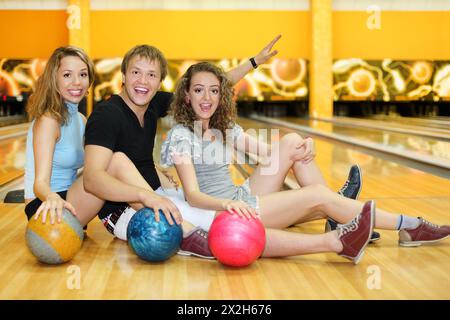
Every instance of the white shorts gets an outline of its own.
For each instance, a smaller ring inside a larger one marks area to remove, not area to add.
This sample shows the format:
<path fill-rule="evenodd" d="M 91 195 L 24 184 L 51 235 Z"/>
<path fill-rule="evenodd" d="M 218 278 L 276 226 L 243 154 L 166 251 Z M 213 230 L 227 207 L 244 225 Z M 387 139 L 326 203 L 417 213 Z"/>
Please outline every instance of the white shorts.
<path fill-rule="evenodd" d="M 191 223 L 195 227 L 200 226 L 204 231 L 209 231 L 211 225 L 214 219 L 216 211 L 196 208 L 189 205 L 185 199 L 184 194 L 181 188 L 177 189 L 163 189 L 160 187 L 155 192 L 160 195 L 168 198 L 176 205 L 182 216 L 184 221 Z M 128 206 L 120 215 L 116 221 L 110 219 L 111 215 L 102 220 L 105 226 L 112 233 L 118 238 L 127 241 L 127 228 L 130 220 L 137 211 Z"/>

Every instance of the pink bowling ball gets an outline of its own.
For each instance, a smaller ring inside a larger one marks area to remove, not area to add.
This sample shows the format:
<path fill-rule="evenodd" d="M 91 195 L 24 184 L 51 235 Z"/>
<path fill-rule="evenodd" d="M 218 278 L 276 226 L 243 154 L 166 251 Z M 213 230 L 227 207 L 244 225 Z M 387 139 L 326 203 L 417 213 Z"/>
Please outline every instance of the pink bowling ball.
<path fill-rule="evenodd" d="M 265 247 L 266 240 L 264 227 L 259 219 L 252 219 L 241 218 L 236 214 L 232 214 L 227 211 L 223 211 L 214 220 L 209 231 L 208 237 L 208 241 L 211 251 L 218 261 L 225 265 L 236 267 L 241 267 L 249 265 L 260 257 Z"/>

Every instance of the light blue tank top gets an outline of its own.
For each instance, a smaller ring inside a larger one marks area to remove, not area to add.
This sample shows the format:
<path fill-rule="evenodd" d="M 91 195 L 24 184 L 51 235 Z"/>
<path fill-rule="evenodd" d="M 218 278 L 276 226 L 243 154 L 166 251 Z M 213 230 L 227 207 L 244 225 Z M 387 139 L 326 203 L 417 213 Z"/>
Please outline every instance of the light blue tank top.
<path fill-rule="evenodd" d="M 77 175 L 77 170 L 83 166 L 84 162 L 84 149 L 83 142 L 85 127 L 82 115 L 78 111 L 78 105 L 70 103 L 66 103 L 69 113 L 68 120 L 66 124 L 60 127 L 60 137 L 55 146 L 52 164 L 52 170 L 50 180 L 50 187 L 53 192 L 67 191 L 76 179 Z M 33 129 L 35 120 L 33 120 L 28 130 L 26 149 L 25 180 L 24 186 L 25 190 L 25 199 L 31 199 L 36 198 L 33 189 L 35 173 L 33 145 Z"/>

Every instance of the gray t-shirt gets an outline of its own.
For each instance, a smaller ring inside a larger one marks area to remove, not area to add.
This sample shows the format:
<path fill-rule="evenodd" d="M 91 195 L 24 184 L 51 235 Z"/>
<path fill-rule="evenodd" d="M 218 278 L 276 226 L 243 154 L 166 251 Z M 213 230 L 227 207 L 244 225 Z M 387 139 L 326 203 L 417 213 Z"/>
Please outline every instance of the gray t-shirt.
<path fill-rule="evenodd" d="M 240 200 L 244 201 L 254 208 L 258 206 L 256 197 L 252 196 L 250 190 L 248 181 L 240 186 L 234 185 L 230 175 L 229 167 L 233 160 L 234 151 L 233 144 L 235 144 L 238 137 L 243 133 L 243 128 L 236 124 L 232 129 L 227 130 L 228 139 L 225 145 L 221 139 L 216 139 L 213 141 L 204 140 L 188 128 L 178 123 L 168 132 L 166 140 L 163 142 L 161 152 L 161 165 L 164 167 L 169 167 L 174 165 L 172 155 L 174 154 L 189 155 L 194 166 L 200 191 L 209 195 L 216 197 L 228 199 Z"/>

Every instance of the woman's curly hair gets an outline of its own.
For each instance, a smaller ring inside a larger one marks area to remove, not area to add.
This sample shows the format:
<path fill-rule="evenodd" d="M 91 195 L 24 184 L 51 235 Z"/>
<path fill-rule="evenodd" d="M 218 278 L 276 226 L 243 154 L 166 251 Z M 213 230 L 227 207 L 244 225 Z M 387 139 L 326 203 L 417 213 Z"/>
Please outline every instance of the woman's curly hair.
<path fill-rule="evenodd" d="M 173 101 L 171 104 L 169 114 L 172 115 L 175 121 L 194 131 L 194 123 L 197 119 L 195 112 L 191 105 L 186 102 L 186 95 L 190 88 L 192 76 L 200 72 L 208 72 L 214 74 L 218 79 L 220 83 L 220 97 L 219 104 L 209 123 L 209 129 L 217 129 L 222 133 L 222 137 L 226 138 L 226 129 L 230 129 L 234 126 L 237 112 L 235 102 L 233 99 L 234 93 L 233 85 L 227 77 L 226 73 L 220 67 L 208 62 L 200 62 L 189 67 L 183 76 L 179 80 L 176 87 Z"/>

